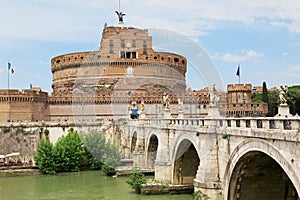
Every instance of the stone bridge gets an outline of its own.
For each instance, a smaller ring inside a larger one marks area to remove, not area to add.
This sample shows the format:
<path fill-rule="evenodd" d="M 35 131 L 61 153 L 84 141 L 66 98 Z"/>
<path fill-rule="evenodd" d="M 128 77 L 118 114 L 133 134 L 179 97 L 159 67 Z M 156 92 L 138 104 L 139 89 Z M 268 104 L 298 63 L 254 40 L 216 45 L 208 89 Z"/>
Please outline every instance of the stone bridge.
<path fill-rule="evenodd" d="M 300 188 L 300 119 L 292 117 L 262 118 L 212 118 L 186 119 L 153 119 L 127 120 L 115 122 L 113 127 L 115 134 L 113 139 L 123 147 L 126 157 L 132 159 L 134 165 L 143 169 L 154 170 L 156 180 L 177 185 L 193 184 L 196 189 L 209 195 L 210 199 L 220 199 L 231 200 L 235 199 L 252 200 L 282 199 L 289 200 L 299 200 Z"/>

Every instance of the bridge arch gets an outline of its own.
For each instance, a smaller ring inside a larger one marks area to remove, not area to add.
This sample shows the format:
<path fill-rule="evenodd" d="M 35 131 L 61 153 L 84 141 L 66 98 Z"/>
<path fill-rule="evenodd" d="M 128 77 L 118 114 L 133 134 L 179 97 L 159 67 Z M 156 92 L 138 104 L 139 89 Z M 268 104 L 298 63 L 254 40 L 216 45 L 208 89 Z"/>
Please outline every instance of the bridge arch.
<path fill-rule="evenodd" d="M 148 168 L 153 169 L 154 169 L 154 164 L 156 159 L 159 142 L 159 140 L 157 136 L 158 135 L 152 134 L 151 133 L 151 137 L 150 135 L 147 145 L 148 143 L 147 148 L 147 164 Z"/>
<path fill-rule="evenodd" d="M 290 195 L 291 199 L 297 199 L 300 188 L 300 183 L 297 175 L 290 164 L 275 146 L 264 140 L 258 139 L 248 139 L 237 146 L 231 154 L 224 175 L 224 199 L 234 199 L 235 195 L 241 196 L 245 191 L 243 185 L 249 190 L 254 189 L 249 186 L 252 184 L 246 184 L 246 182 L 252 180 L 249 178 L 255 179 L 256 185 L 261 191 L 262 194 L 266 195 L 267 191 L 271 188 L 270 192 L 274 189 L 271 184 L 263 184 L 259 181 L 264 177 L 264 181 L 272 180 L 272 182 L 276 182 L 277 192 L 280 188 L 280 195 L 282 195 L 282 199 L 286 196 Z M 258 198 L 253 196 L 249 199 L 256 199 Z M 261 198 L 265 198 L 261 194 Z M 243 183 L 240 181 L 246 181 Z"/>
<path fill-rule="evenodd" d="M 197 146 L 192 138 L 192 137 L 187 134 L 178 139 L 175 146 L 172 156 L 173 169 L 172 170 L 172 183 L 175 184 L 193 184 L 195 178 L 200 164 L 200 155 L 198 151 Z"/>

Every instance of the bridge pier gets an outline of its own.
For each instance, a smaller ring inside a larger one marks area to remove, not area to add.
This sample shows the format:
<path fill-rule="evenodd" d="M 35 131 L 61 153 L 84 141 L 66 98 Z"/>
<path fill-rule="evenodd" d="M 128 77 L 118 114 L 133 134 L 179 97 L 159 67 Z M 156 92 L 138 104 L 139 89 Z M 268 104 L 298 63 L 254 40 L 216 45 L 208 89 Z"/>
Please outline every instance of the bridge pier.
<path fill-rule="evenodd" d="M 197 171 L 196 177 L 194 180 L 194 184 L 195 192 L 199 190 L 203 193 L 208 195 L 211 199 L 217 200 L 219 199 L 223 199 L 220 177 L 219 154 L 219 145 L 218 136 L 216 132 L 213 133 L 213 132 L 203 138 L 206 142 L 204 147 L 202 147 L 202 151 L 200 153 L 200 164 Z M 209 125 L 216 125 L 217 122 L 213 120 L 212 122 L 211 120 Z"/>
<path fill-rule="evenodd" d="M 172 183 L 172 176 L 173 178 L 172 171 L 172 163 L 168 162 L 155 162 L 155 179 L 165 183 Z"/>
<path fill-rule="evenodd" d="M 134 167 L 138 167 L 142 169 L 148 169 L 147 164 L 147 156 L 145 151 L 137 151 L 133 153 L 133 163 Z"/>

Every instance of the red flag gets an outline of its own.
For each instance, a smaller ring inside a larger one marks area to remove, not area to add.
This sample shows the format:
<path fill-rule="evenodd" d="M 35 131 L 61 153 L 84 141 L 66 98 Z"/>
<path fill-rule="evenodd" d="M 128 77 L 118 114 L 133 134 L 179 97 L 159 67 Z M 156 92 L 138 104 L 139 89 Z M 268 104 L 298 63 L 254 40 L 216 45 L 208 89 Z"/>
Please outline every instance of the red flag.
<path fill-rule="evenodd" d="M 11 69 L 11 73 L 13 74 L 14 73 L 14 69 L 12 67 Z"/>

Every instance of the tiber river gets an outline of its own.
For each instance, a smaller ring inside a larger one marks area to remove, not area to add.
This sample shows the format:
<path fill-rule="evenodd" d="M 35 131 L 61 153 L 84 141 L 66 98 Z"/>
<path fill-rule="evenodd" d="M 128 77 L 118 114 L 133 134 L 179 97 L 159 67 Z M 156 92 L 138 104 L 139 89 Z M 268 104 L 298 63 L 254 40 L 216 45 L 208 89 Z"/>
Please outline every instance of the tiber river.
<path fill-rule="evenodd" d="M 0 199 L 3 200 L 77 200 L 172 200 L 191 200 L 193 199 L 192 195 L 140 195 L 134 194 L 134 190 L 130 189 L 128 185 L 125 181 L 128 177 L 116 177 L 118 178 L 107 177 L 100 171 L 84 171 L 86 172 L 66 173 L 62 173 L 55 175 L 36 175 L 30 176 L 8 177 L 0 177 Z"/>

